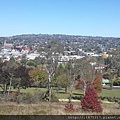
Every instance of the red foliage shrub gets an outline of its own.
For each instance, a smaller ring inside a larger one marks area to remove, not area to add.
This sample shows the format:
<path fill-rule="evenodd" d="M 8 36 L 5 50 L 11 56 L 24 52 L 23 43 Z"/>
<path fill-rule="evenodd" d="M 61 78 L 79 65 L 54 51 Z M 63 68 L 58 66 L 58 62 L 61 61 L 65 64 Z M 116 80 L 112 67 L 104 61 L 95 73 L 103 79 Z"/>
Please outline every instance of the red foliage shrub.
<path fill-rule="evenodd" d="M 66 111 L 70 111 L 68 112 L 73 111 L 74 111 L 74 108 L 72 103 L 68 103 L 67 106 L 66 104 L 64 110 Z"/>
<path fill-rule="evenodd" d="M 83 110 L 85 111 L 92 112 L 102 112 L 103 108 L 101 106 L 100 101 L 98 101 L 98 98 L 96 90 L 90 85 L 88 86 L 87 87 L 87 91 L 86 89 L 85 95 L 81 101 L 81 105 Z"/>
<path fill-rule="evenodd" d="M 17 96 L 18 94 L 18 92 L 14 91 L 13 90 L 11 94 L 14 96 Z"/>

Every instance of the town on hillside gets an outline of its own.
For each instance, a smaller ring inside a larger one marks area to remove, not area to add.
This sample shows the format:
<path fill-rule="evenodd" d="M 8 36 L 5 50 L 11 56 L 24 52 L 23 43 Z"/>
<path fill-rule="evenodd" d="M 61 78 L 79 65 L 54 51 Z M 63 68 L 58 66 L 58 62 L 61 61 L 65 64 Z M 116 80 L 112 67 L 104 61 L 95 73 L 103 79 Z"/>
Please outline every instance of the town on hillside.
<path fill-rule="evenodd" d="M 112 73 L 114 72 L 118 74 L 119 77 L 120 73 L 120 61 L 119 63 L 120 57 L 119 51 L 120 45 L 120 38 L 108 37 L 103 37 L 95 36 L 97 37 L 89 36 L 81 36 L 69 35 L 55 34 L 51 35 L 47 34 L 22 34 L 24 35 L 19 35 L 8 37 L 0 37 L 0 59 L 3 61 L 9 61 L 12 56 L 16 61 L 17 61 L 21 62 L 24 58 L 28 61 L 30 61 L 30 60 L 34 61 L 34 63 L 37 58 L 41 58 L 47 59 L 48 54 L 51 50 L 51 55 L 48 56 L 53 60 L 57 59 L 59 64 L 69 63 L 67 62 L 72 61 L 79 60 L 87 58 L 92 60 L 88 63 L 90 63 L 92 67 L 94 67 L 95 70 L 104 71 L 104 73 L 108 74 L 108 69 Z M 110 80 L 109 77 L 105 77 L 104 79 L 103 77 L 103 85 L 108 84 L 110 84 Z M 119 86 L 120 84 L 118 81 L 113 84 Z M 106 76 L 103 74 L 102 72 L 103 76 Z"/>
<path fill-rule="evenodd" d="M 87 114 L 96 115 L 101 115 L 110 114 L 119 115 L 120 113 L 118 109 L 120 109 L 120 98 L 119 94 L 120 88 L 120 38 L 106 37 L 79 36 L 77 36 L 56 34 L 52 35 L 44 34 L 26 34 L 24 35 L 19 35 L 8 37 L 0 37 L 0 107 L 0 114 L 5 115 L 42 115 L 89 115 Z"/>

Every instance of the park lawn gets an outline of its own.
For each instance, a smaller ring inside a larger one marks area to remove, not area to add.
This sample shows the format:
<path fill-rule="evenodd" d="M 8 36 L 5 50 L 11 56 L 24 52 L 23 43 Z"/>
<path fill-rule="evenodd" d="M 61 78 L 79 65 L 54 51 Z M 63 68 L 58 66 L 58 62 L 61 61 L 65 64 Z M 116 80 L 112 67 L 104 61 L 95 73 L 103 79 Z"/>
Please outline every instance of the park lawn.
<path fill-rule="evenodd" d="M 42 92 L 46 92 L 48 90 L 45 88 L 28 88 L 24 89 L 21 89 L 20 92 L 23 93 L 29 93 L 33 95 L 34 95 L 35 92 L 40 91 L 42 94 Z"/>
<path fill-rule="evenodd" d="M 98 96 L 113 97 L 116 97 L 120 98 L 120 89 L 115 89 L 117 90 L 113 89 L 114 90 L 103 89 L 101 93 L 98 93 Z M 69 89 L 67 93 L 64 92 L 64 89 L 60 89 L 62 90 L 59 90 L 58 94 L 56 94 L 59 99 L 62 98 L 60 99 L 65 99 L 66 97 L 66 100 L 69 96 Z M 73 89 L 72 96 L 78 96 L 83 95 L 83 91 L 79 89 L 75 90 L 77 89 Z"/>
<path fill-rule="evenodd" d="M 102 89 L 101 93 L 98 93 L 98 96 L 102 96 L 111 97 L 119 97 L 120 99 L 120 89 L 115 89 L 111 90 L 107 89 Z M 83 95 L 83 91 L 78 89 L 79 90 L 73 90 L 73 95 Z"/>
<path fill-rule="evenodd" d="M 120 98 L 120 89 L 116 89 L 115 91 L 115 89 L 111 90 L 107 89 L 103 89 L 101 93 L 98 93 L 98 96 L 112 97 L 116 97 Z M 68 99 L 70 95 L 70 90 L 68 89 L 67 93 L 65 93 L 65 89 L 63 88 L 60 89 L 60 91 L 59 89 L 57 93 L 56 90 L 52 89 L 53 94 L 55 94 L 55 96 L 59 99 Z M 33 95 L 35 95 L 33 94 L 37 91 L 40 91 L 42 93 L 47 91 L 47 88 L 32 88 L 34 87 L 30 88 L 22 89 L 19 91 L 22 93 L 29 93 Z M 83 91 L 82 90 L 73 88 L 72 91 L 72 96 L 78 96 L 83 95 Z M 17 89 L 11 89 L 11 91 L 17 91 Z M 0 90 L 1 92 L 1 88 Z"/>
<path fill-rule="evenodd" d="M 119 97 L 120 99 L 120 89 L 115 89 L 111 90 L 107 89 L 103 89 L 101 93 L 98 93 L 98 96 L 102 96 L 113 97 Z"/>
<path fill-rule="evenodd" d="M 62 89 L 58 90 L 58 94 L 54 89 L 53 92 L 55 95 L 56 95 L 58 99 L 68 99 L 70 96 L 70 91 L 69 87 L 66 94 L 65 92 L 65 88 L 60 88 Z M 83 94 L 80 89 L 76 90 L 74 87 L 72 90 L 72 96 L 78 96 L 83 95 Z"/>
<path fill-rule="evenodd" d="M 33 88 L 20 89 L 20 93 L 29 93 L 33 95 L 34 95 L 35 92 L 40 91 L 42 94 L 42 92 L 46 92 L 48 90 L 45 88 L 35 88 L 31 87 Z M 15 89 L 11 88 L 11 91 L 18 91 L 18 89 Z M 1 87 L 0 90 L 1 91 L 2 91 Z"/>
<path fill-rule="evenodd" d="M 57 96 L 58 99 L 68 99 L 70 95 L 70 90 L 68 89 L 67 93 L 65 93 L 65 89 L 63 88 L 60 89 L 60 91 L 59 89 L 57 93 L 56 90 L 52 89 L 52 93 L 56 96 Z M 35 88 L 27 88 L 25 89 L 21 89 L 20 92 L 23 93 L 29 93 L 33 95 L 34 95 L 35 92 L 38 91 L 42 93 L 47 91 L 47 88 L 37 88 L 39 89 Z M 84 94 L 79 92 L 81 91 L 79 90 L 73 89 L 73 96 L 77 96 L 76 95 L 78 96 Z"/>

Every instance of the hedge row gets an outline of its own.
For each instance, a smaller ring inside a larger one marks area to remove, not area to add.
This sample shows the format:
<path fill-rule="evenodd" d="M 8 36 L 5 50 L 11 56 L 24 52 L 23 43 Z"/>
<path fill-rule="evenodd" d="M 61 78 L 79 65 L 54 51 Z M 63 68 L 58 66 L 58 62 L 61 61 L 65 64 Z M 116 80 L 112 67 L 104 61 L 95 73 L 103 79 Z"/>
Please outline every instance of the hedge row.
<path fill-rule="evenodd" d="M 111 97 L 103 96 L 99 96 L 98 99 L 101 100 L 106 100 L 110 102 L 120 102 L 120 98 L 116 97 Z M 72 99 L 79 100 L 80 100 L 84 97 L 82 96 L 73 96 Z"/>

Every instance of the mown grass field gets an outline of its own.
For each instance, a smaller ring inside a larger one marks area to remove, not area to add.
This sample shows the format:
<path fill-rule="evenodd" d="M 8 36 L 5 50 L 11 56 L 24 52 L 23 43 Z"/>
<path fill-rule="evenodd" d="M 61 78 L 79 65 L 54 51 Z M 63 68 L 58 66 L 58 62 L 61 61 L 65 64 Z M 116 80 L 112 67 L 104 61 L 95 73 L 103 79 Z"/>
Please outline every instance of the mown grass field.
<path fill-rule="evenodd" d="M 98 96 L 113 97 L 119 97 L 120 99 L 120 89 L 115 89 L 111 90 L 107 89 L 102 89 L 102 92 L 97 94 L 99 95 Z M 66 94 L 64 88 L 61 88 L 60 91 L 59 89 L 57 94 L 56 90 L 52 89 L 52 91 L 56 96 L 58 99 L 67 99 L 69 96 L 70 89 L 69 91 L 69 88 Z M 46 92 L 48 90 L 45 88 L 27 88 L 25 89 L 21 89 L 20 92 L 23 93 L 29 93 L 33 95 L 35 95 L 33 94 L 37 91 L 40 91 L 42 94 L 42 92 Z M 72 96 L 78 96 L 83 95 L 83 91 L 79 89 L 75 89 L 73 88 Z M 18 91 L 15 89 L 10 89 L 13 91 Z M 1 88 L 0 90 L 1 92 Z"/>
<path fill-rule="evenodd" d="M 120 89 L 112 89 L 114 90 L 103 89 L 101 93 L 98 93 L 98 96 L 115 97 L 120 97 Z M 52 92 L 56 95 L 58 99 L 67 99 L 69 96 L 69 88 L 66 94 L 65 91 L 63 88 L 57 91 L 59 92 L 57 94 L 56 90 L 52 89 Z M 26 89 L 21 89 L 21 92 L 24 93 L 29 93 L 34 94 L 35 91 L 39 90 L 40 92 L 44 92 L 48 90 L 45 88 L 37 88 L 39 89 L 35 88 L 28 88 Z M 83 91 L 79 89 L 75 90 L 77 89 L 73 89 L 72 96 L 76 96 L 83 95 Z"/>

